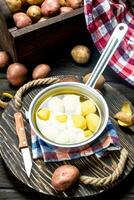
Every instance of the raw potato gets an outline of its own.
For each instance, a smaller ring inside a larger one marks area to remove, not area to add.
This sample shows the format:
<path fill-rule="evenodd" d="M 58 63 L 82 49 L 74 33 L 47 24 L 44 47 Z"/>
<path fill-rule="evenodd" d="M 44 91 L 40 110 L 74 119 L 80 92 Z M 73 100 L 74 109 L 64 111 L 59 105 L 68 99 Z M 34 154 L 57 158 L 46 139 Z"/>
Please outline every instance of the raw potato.
<path fill-rule="evenodd" d="M 52 176 L 51 183 L 54 188 L 58 191 L 65 191 L 75 184 L 79 177 L 79 171 L 75 166 L 71 165 L 63 165 L 59 167 L 54 171 L 54 172 Z"/>
<path fill-rule="evenodd" d="M 15 23 L 18 28 L 23 28 L 33 23 L 32 22 L 32 21 L 29 16 L 28 17 L 25 13 L 21 12 L 17 12 L 19 13 L 15 13 L 13 16 L 14 20 Z"/>
<path fill-rule="evenodd" d="M 27 3 L 32 5 L 36 5 L 40 4 L 44 2 L 44 0 L 27 0 Z"/>
<path fill-rule="evenodd" d="M 66 0 L 59 0 L 60 6 L 68 6 L 66 4 Z"/>
<path fill-rule="evenodd" d="M 20 10 L 22 5 L 22 4 L 21 0 L 6 0 L 6 2 L 11 12 L 16 12 Z"/>
<path fill-rule="evenodd" d="M 95 86 L 95 89 L 100 89 L 104 84 L 106 80 L 105 79 L 103 75 L 101 75 L 97 82 Z M 90 73 L 86 74 L 83 78 L 83 82 L 86 83 L 89 78 L 90 78 L 91 74 L 92 73 Z"/>
<path fill-rule="evenodd" d="M 10 83 L 14 86 L 19 86 L 25 83 L 26 79 L 27 79 L 27 75 L 28 71 L 26 67 L 22 64 L 18 63 L 14 63 L 10 65 L 9 64 L 7 71 L 7 78 Z"/>
<path fill-rule="evenodd" d="M 73 11 L 73 8 L 69 7 L 66 7 L 64 6 L 60 8 L 60 13 L 63 14 Z"/>
<path fill-rule="evenodd" d="M 83 0 L 67 0 L 67 4 L 74 9 L 80 8 L 83 4 Z"/>
<path fill-rule="evenodd" d="M 41 6 L 41 11 L 42 15 L 46 16 L 50 17 L 48 16 L 53 16 L 59 13 L 60 11 L 60 4 L 58 0 L 45 0 Z"/>
<path fill-rule="evenodd" d="M 80 82 L 79 79 L 74 76 L 69 76 L 71 77 L 66 77 L 62 78 L 60 82 Z"/>
<path fill-rule="evenodd" d="M 51 67 L 49 65 L 45 64 L 40 64 L 36 66 L 33 71 L 32 75 L 33 79 L 35 79 L 44 78 L 48 76 L 48 75 L 51 71 Z"/>
<path fill-rule="evenodd" d="M 30 6 L 27 10 L 26 14 L 31 18 L 33 22 L 36 22 L 40 19 L 41 15 L 41 11 L 40 7 L 36 5 L 31 5 L 33 6 Z"/>
<path fill-rule="evenodd" d="M 90 58 L 90 55 L 91 53 L 89 48 L 83 45 L 78 45 L 74 47 L 71 51 L 71 55 L 75 62 L 80 64 L 84 64 L 88 62 Z"/>
<path fill-rule="evenodd" d="M 7 52 L 5 51 L 0 51 L 0 69 L 3 69 L 4 68 L 9 64 L 10 58 Z"/>
<path fill-rule="evenodd" d="M 50 18 L 48 17 L 44 17 L 46 16 L 42 17 L 37 21 L 40 22 L 44 21 Z"/>

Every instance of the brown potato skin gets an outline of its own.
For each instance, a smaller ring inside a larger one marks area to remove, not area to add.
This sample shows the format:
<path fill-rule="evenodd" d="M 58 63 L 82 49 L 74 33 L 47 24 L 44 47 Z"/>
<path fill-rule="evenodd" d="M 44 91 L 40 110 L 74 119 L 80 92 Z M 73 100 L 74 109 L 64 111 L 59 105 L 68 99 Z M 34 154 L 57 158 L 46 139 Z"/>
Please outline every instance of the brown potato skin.
<path fill-rule="evenodd" d="M 91 56 L 91 52 L 89 48 L 87 46 L 83 45 L 76 45 L 76 46 L 72 48 L 71 53 L 71 55 L 73 59 L 76 63 L 83 64 L 84 64 L 88 62 Z"/>
<path fill-rule="evenodd" d="M 61 191 L 65 191 L 75 184 L 79 177 L 79 172 L 78 168 L 74 167 L 76 166 L 70 165 L 63 165 L 59 167 L 54 171 L 54 172 L 52 176 L 51 183 L 54 188 L 58 191 L 61 192 Z"/>
<path fill-rule="evenodd" d="M 60 11 L 60 4 L 58 0 L 45 0 L 41 6 L 41 12 L 43 16 L 49 16 L 47 17 L 52 16 L 53 16 L 59 13 Z"/>
<path fill-rule="evenodd" d="M 60 8 L 60 14 L 64 14 L 70 12 L 74 10 L 73 8 L 65 6 L 64 6 Z"/>
<path fill-rule="evenodd" d="M 22 5 L 22 4 L 21 0 L 6 0 L 6 2 L 11 12 L 16 12 L 20 10 Z"/>
<path fill-rule="evenodd" d="M 34 69 L 32 73 L 32 78 L 35 79 L 44 78 L 48 76 L 51 71 L 51 67 L 47 64 L 40 64 L 38 65 L 34 68 Z"/>
<path fill-rule="evenodd" d="M 17 12 L 19 13 L 15 13 L 13 16 L 14 21 L 15 23 L 18 28 L 22 28 L 27 26 L 33 23 L 32 22 L 32 21 L 29 16 L 28 17 L 25 13 L 21 12 Z"/>
<path fill-rule="evenodd" d="M 31 5 L 33 6 L 30 6 L 27 10 L 26 14 L 30 17 L 33 22 L 36 22 L 40 19 L 41 15 L 41 11 L 40 7 L 36 5 Z"/>
<path fill-rule="evenodd" d="M 103 75 L 101 75 L 96 83 L 95 88 L 96 89 L 101 89 L 106 81 Z M 83 78 L 83 81 L 85 84 L 91 75 L 91 73 L 86 74 Z"/>
<path fill-rule="evenodd" d="M 66 1 L 68 5 L 74 9 L 80 8 L 82 5 L 83 1 L 81 0 L 68 0 Z"/>
<path fill-rule="evenodd" d="M 7 78 L 10 83 L 14 86 L 19 86 L 24 84 L 27 78 L 27 75 L 28 71 L 26 67 L 22 64 L 18 63 L 14 63 L 10 65 L 9 65 L 7 69 Z"/>
<path fill-rule="evenodd" d="M 10 62 L 10 58 L 7 52 L 5 51 L 0 51 L 0 69 L 2 69 L 6 67 L 9 63 Z"/>
<path fill-rule="evenodd" d="M 80 82 L 80 81 L 77 77 L 73 76 L 69 76 L 67 77 L 61 78 L 60 82 Z"/>
<path fill-rule="evenodd" d="M 31 5 L 37 5 L 43 3 L 44 0 L 27 0 L 27 3 Z"/>

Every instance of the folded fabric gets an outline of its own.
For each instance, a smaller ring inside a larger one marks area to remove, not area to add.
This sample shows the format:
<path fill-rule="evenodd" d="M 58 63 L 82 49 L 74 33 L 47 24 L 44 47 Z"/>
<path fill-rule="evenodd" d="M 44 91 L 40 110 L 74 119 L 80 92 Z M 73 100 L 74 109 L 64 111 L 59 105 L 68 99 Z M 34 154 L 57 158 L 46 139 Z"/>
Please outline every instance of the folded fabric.
<path fill-rule="evenodd" d="M 134 85 L 134 11 L 130 5 L 128 4 L 128 0 L 84 0 L 84 10 L 87 27 L 96 46 L 100 53 L 102 53 L 114 29 L 117 25 L 117 24 L 122 22 L 127 24 L 128 26 L 128 31 L 123 40 L 111 59 L 110 63 L 109 61 L 109 66 L 120 76 L 125 80 L 132 85 Z"/>
<path fill-rule="evenodd" d="M 33 159 L 43 158 L 44 162 L 50 162 L 59 161 L 76 159 L 82 157 L 89 156 L 94 154 L 98 157 L 102 157 L 103 156 L 109 151 L 115 150 L 119 150 L 120 148 L 119 138 L 115 128 L 112 123 L 111 120 L 109 120 L 107 125 L 101 136 L 90 145 L 87 149 L 81 150 L 74 152 L 63 152 L 59 151 L 59 149 L 53 146 L 48 144 L 43 141 L 31 130 L 31 135 L 32 151 Z"/>

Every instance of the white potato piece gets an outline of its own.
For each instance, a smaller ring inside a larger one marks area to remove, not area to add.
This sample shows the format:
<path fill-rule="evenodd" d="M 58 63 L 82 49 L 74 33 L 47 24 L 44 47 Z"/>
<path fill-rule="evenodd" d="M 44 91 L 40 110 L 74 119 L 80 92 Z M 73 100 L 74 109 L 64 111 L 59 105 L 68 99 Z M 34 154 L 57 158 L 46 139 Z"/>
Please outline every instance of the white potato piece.
<path fill-rule="evenodd" d="M 71 94 L 69 95 L 65 95 L 63 99 L 64 106 L 65 108 L 65 112 L 68 114 L 72 114 L 70 115 L 76 114 L 80 114 L 81 110 L 80 105 L 80 96 Z"/>
<path fill-rule="evenodd" d="M 48 102 L 48 107 L 50 111 L 56 114 L 57 113 L 63 113 L 64 111 L 64 105 L 61 99 L 57 97 L 52 97 Z"/>

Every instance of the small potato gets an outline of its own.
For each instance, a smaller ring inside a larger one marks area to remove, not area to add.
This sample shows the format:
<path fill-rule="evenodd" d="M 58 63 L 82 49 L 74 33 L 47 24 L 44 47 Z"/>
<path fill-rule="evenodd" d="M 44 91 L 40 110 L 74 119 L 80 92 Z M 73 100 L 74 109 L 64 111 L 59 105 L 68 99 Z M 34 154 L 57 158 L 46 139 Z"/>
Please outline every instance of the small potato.
<path fill-rule="evenodd" d="M 79 171 L 75 166 L 71 165 L 63 165 L 59 167 L 54 171 L 54 172 L 52 176 L 51 183 L 54 188 L 58 191 L 65 191 L 75 184 L 79 177 Z"/>
<path fill-rule="evenodd" d="M 74 9 L 80 8 L 82 6 L 83 2 L 83 0 L 67 0 L 67 4 Z"/>
<path fill-rule="evenodd" d="M 31 18 L 33 22 L 36 22 L 40 19 L 41 15 L 41 11 L 40 7 L 36 5 L 31 5 L 33 6 L 30 6 L 27 10 L 26 14 Z"/>
<path fill-rule="evenodd" d="M 60 6 L 68 6 L 66 4 L 66 0 L 59 0 Z"/>
<path fill-rule="evenodd" d="M 62 78 L 60 82 L 80 82 L 79 79 L 74 76 L 69 76 L 71 77 L 66 77 Z"/>
<path fill-rule="evenodd" d="M 41 6 L 41 11 L 42 15 L 46 16 L 50 17 L 48 16 L 53 16 L 59 13 L 60 11 L 60 4 L 58 0 L 45 0 Z"/>
<path fill-rule="evenodd" d="M 32 21 L 29 16 L 28 17 L 25 13 L 21 12 L 17 12 L 19 13 L 15 13 L 13 16 L 14 21 L 15 23 L 18 28 L 22 28 L 32 24 Z"/>
<path fill-rule="evenodd" d="M 91 53 L 89 48 L 83 45 L 78 45 L 74 47 L 71 51 L 71 55 L 75 62 L 80 64 L 84 64 L 88 62 L 90 58 Z"/>
<path fill-rule="evenodd" d="M 101 88 L 104 84 L 106 80 L 105 79 L 103 75 L 101 75 L 98 80 L 95 86 L 95 89 L 101 89 Z M 86 83 L 90 77 L 91 75 L 91 73 L 86 74 L 83 78 L 83 82 Z"/>
<path fill-rule="evenodd" d="M 0 69 L 3 69 L 4 68 L 9 64 L 10 58 L 7 52 L 5 51 L 0 51 Z"/>
<path fill-rule="evenodd" d="M 46 64 L 41 64 L 37 65 L 34 69 L 32 74 L 32 78 L 35 79 L 43 78 L 47 77 L 51 70 L 50 66 Z"/>
<path fill-rule="evenodd" d="M 6 2 L 11 12 L 16 12 L 20 10 L 22 5 L 22 4 L 21 0 L 6 0 Z"/>
<path fill-rule="evenodd" d="M 42 17 L 37 21 L 40 22 L 44 21 L 50 18 L 48 17 L 44 17 L 46 16 Z"/>
<path fill-rule="evenodd" d="M 31 5 L 36 5 L 40 4 L 44 2 L 44 0 L 27 0 L 27 3 Z"/>
<path fill-rule="evenodd" d="M 24 84 L 27 78 L 27 74 L 28 72 L 27 68 L 22 64 L 18 63 L 14 63 L 10 65 L 9 64 L 7 71 L 7 78 L 10 83 L 14 86 L 19 86 Z"/>
<path fill-rule="evenodd" d="M 64 6 L 65 7 L 61 7 L 60 10 L 60 14 L 63 14 L 73 11 L 73 8 Z"/>

